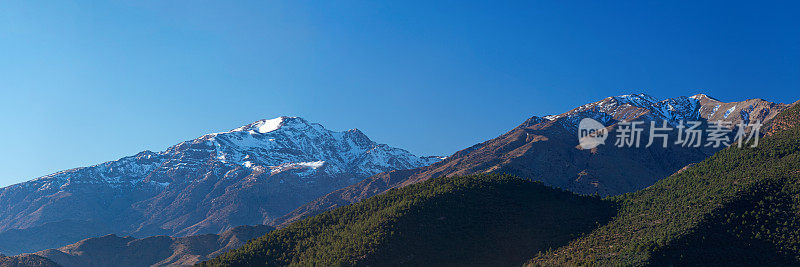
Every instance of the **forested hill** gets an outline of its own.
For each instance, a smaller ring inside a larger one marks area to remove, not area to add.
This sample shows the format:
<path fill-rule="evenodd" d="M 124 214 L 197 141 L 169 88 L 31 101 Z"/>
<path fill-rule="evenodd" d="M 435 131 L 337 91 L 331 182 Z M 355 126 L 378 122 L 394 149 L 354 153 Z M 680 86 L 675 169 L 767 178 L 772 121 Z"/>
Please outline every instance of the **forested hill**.
<path fill-rule="evenodd" d="M 388 192 L 355 204 L 324 213 L 295 223 L 259 238 L 238 249 L 205 263 L 206 266 L 281 265 L 368 265 L 375 266 L 398 265 L 520 265 L 530 256 L 547 249 L 564 245 L 569 241 L 609 220 L 615 210 L 611 203 L 595 197 L 583 196 L 547 187 L 537 182 L 510 176 L 485 174 L 471 176 L 439 178 Z"/>
<path fill-rule="evenodd" d="M 778 129 L 762 140 L 756 148 L 728 148 L 703 161 L 644 190 L 614 198 L 620 208 L 619 214 L 609 223 L 559 249 L 538 256 L 530 261 L 530 265 L 567 265 L 597 263 L 604 265 L 637 265 L 641 264 L 672 265 L 702 264 L 707 265 L 735 265 L 746 264 L 769 265 L 800 265 L 800 134 L 800 106 L 796 105 L 780 114 L 775 120 L 779 127 L 772 125 L 767 128 Z"/>

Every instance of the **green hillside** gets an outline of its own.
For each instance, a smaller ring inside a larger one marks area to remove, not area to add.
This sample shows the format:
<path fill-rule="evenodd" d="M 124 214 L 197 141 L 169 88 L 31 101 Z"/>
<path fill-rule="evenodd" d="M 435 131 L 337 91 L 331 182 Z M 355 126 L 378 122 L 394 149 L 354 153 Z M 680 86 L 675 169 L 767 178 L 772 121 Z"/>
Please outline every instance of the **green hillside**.
<path fill-rule="evenodd" d="M 620 209 L 618 215 L 609 223 L 559 249 L 541 254 L 530 261 L 530 265 L 560 265 L 571 264 L 626 265 L 651 264 L 655 265 L 718 264 L 731 265 L 746 264 L 777 265 L 798 264 L 800 260 L 800 127 L 796 127 L 800 113 L 797 105 L 776 117 L 775 123 L 781 125 L 772 135 L 761 140 L 757 148 L 728 148 L 678 174 L 671 176 L 644 190 L 614 198 Z"/>
<path fill-rule="evenodd" d="M 609 220 L 615 211 L 610 202 L 594 197 L 585 197 L 547 187 L 535 182 L 510 176 L 485 174 L 473 176 L 440 178 L 394 190 L 358 203 L 318 215 L 295 223 L 250 242 L 243 247 L 203 264 L 211 266 L 275 265 L 370 265 L 375 266 L 398 265 L 520 265 L 537 252 L 564 245 L 569 241 Z"/>

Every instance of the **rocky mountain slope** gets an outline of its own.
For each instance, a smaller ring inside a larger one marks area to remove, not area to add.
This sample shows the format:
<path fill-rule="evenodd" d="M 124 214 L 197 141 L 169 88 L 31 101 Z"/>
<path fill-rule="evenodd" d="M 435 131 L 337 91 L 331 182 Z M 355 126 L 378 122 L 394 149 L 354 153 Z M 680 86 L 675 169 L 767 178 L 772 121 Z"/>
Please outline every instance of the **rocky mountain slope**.
<path fill-rule="evenodd" d="M 638 190 L 644 188 L 692 163 L 701 161 L 721 149 L 703 146 L 697 148 L 671 144 L 666 149 L 660 146 L 634 148 L 614 146 L 614 137 L 609 137 L 605 144 L 589 150 L 580 149 L 577 136 L 579 122 L 584 118 L 592 118 L 600 122 L 609 129 L 615 129 L 621 121 L 647 121 L 667 122 L 670 127 L 677 127 L 681 120 L 696 120 L 704 122 L 721 120 L 735 124 L 742 122 L 769 121 L 788 106 L 759 99 L 725 103 L 701 94 L 689 97 L 679 97 L 659 101 L 648 95 L 640 94 L 611 97 L 578 107 L 562 114 L 530 118 L 512 130 L 496 138 L 457 152 L 440 163 L 414 169 L 384 172 L 310 202 L 275 222 L 277 226 L 371 197 L 392 188 L 402 187 L 436 177 L 493 172 L 514 174 L 543 182 L 547 185 L 585 194 L 615 195 Z M 645 130 L 641 138 L 647 143 L 649 135 Z M 669 140 L 677 140 L 673 132 Z"/>
<path fill-rule="evenodd" d="M 89 237 L 109 234 L 143 236 L 161 235 L 182 236 L 210 233 L 219 233 L 240 225 L 265 224 L 316 198 L 380 172 L 424 166 L 440 160 L 434 157 L 417 157 L 404 150 L 376 143 L 357 129 L 337 133 L 298 117 L 282 117 L 270 120 L 262 120 L 222 133 L 209 134 L 175 145 L 162 152 L 145 151 L 135 155 L 93 166 L 67 170 L 0 189 L 0 252 L 10 255 L 63 246 Z"/>

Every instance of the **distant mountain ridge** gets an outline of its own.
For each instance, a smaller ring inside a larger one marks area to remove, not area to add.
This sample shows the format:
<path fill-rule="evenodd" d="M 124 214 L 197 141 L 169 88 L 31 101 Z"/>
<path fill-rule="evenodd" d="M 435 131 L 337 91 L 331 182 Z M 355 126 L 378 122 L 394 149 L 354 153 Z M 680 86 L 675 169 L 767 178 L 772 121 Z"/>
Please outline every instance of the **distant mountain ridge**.
<path fill-rule="evenodd" d="M 133 156 L 88 167 L 71 169 L 0 189 L 0 252 L 10 255 L 61 246 L 89 237 L 112 233 L 139 236 L 162 235 L 182 236 L 209 233 L 218 233 L 240 225 L 264 224 L 285 214 L 306 202 L 337 189 L 350 185 L 379 172 L 420 167 L 441 160 L 436 157 L 418 157 L 405 150 L 374 142 L 357 129 L 340 132 L 329 131 L 322 126 L 298 117 L 281 117 L 269 120 L 262 120 L 222 133 L 207 134 L 193 140 L 182 142 L 161 152 L 144 151 Z"/>
<path fill-rule="evenodd" d="M 660 147 L 640 148 L 620 148 L 613 146 L 614 139 L 606 140 L 606 144 L 590 150 L 579 150 L 577 136 L 578 123 L 584 118 L 594 118 L 613 130 L 619 121 L 666 121 L 673 125 L 681 120 L 726 121 L 734 125 L 741 122 L 768 121 L 790 105 L 755 99 L 726 103 L 703 94 L 659 100 L 645 94 L 631 94 L 607 98 L 575 108 L 565 113 L 540 117 L 535 115 L 503 135 L 455 153 L 441 162 L 420 168 L 380 173 L 351 186 L 336 191 L 315 200 L 273 222 L 274 225 L 284 224 L 328 210 L 362 200 L 393 188 L 401 187 L 441 176 L 465 175 L 490 172 L 514 174 L 543 182 L 547 185 L 585 194 L 615 195 L 638 190 L 650 185 L 692 163 L 701 161 L 720 149 L 711 147 L 698 148 L 671 146 L 666 149 Z M 641 137 L 645 140 L 649 136 L 646 131 Z"/>
<path fill-rule="evenodd" d="M 757 119 L 767 119 L 775 116 L 789 105 L 772 103 L 761 99 L 750 99 L 745 101 L 725 103 L 704 94 L 699 94 L 688 97 L 684 96 L 659 100 L 646 94 L 630 94 L 606 98 L 602 100 L 581 106 L 562 114 L 545 116 L 544 118 L 550 120 L 558 120 L 562 125 L 577 128 L 577 123 L 583 118 L 592 118 L 607 124 L 625 120 L 666 121 L 672 125 L 677 125 L 679 121 L 701 120 L 712 121 L 722 121 L 750 123 L 752 118 Z"/>
<path fill-rule="evenodd" d="M 240 226 L 219 234 L 208 234 L 183 237 L 155 236 L 139 239 L 131 237 L 120 237 L 112 234 L 100 237 L 90 238 L 56 249 L 49 249 L 37 252 L 32 255 L 44 257 L 64 267 L 79 266 L 187 266 L 213 258 L 229 250 L 237 248 L 254 238 L 264 235 L 273 229 L 269 226 L 261 225 L 259 226 Z M 14 256 L 20 258 L 25 256 Z"/>

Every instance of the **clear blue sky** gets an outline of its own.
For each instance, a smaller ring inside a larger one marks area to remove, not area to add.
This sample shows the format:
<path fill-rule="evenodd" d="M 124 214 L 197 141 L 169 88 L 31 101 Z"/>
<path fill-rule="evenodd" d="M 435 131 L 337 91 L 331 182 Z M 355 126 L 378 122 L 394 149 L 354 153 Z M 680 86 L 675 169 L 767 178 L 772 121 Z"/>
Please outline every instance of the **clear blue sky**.
<path fill-rule="evenodd" d="M 104 162 L 146 150 L 160 151 L 171 145 L 208 133 L 227 130 L 260 119 L 284 115 L 301 116 L 335 130 L 359 128 L 373 139 L 423 155 L 445 155 L 506 132 L 531 116 L 553 114 L 612 95 L 643 91 L 659 98 L 705 93 L 724 101 L 760 98 L 780 102 L 795 102 L 800 96 L 800 8 L 791 1 L 780 2 L 690 1 L 600 1 L 470 2 L 394 1 L 386 4 L 361 1 L 250 1 L 112 1 L 4 1 L 0 8 L 0 113 L 2 117 L 0 165 L 0 185 L 7 185 L 65 169 Z"/>

